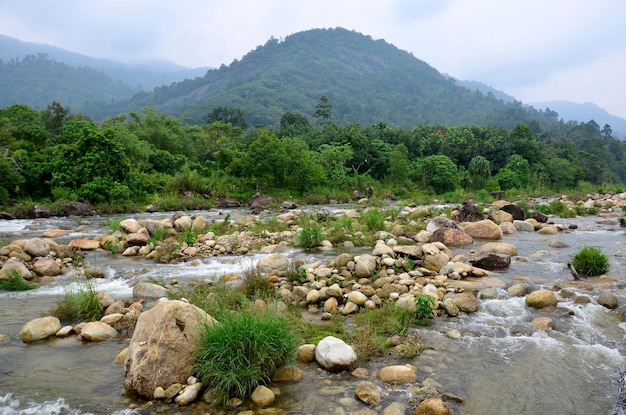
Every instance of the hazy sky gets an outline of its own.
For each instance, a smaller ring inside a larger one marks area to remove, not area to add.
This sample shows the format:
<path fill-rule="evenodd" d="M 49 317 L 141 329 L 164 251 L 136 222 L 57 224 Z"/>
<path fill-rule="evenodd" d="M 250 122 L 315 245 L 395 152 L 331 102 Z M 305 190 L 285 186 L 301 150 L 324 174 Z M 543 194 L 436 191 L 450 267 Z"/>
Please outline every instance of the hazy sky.
<path fill-rule="evenodd" d="M 578 102 L 594 102 L 613 114 L 626 118 L 626 1 L 620 0 L 260 0 L 0 0 L 0 33 L 26 41 L 46 43 L 92 56 L 126 60 L 159 57 L 190 67 L 227 65 L 265 42 L 272 36 L 279 38 L 309 29 L 342 27 L 385 40 L 457 79 L 480 81 L 504 91 L 525 103 L 560 99 Z"/>

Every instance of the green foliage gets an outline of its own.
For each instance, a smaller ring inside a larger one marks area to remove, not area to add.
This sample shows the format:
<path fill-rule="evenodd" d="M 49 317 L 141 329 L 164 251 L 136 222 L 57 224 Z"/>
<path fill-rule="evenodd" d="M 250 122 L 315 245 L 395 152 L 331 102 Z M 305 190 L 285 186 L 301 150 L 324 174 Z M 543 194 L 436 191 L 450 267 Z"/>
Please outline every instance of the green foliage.
<path fill-rule="evenodd" d="M 68 319 L 78 321 L 97 321 L 102 317 L 103 311 L 97 296 L 94 283 L 87 279 L 77 279 L 70 284 L 67 288 L 64 300 L 60 301 L 57 305 L 51 312 L 51 314 L 61 319 Z"/>
<path fill-rule="evenodd" d="M 369 231 L 379 231 L 385 229 L 385 212 L 379 209 L 374 208 L 372 209 L 368 209 L 362 212 L 361 215 L 360 221 L 365 227 Z"/>
<path fill-rule="evenodd" d="M 239 312 L 223 311 L 218 317 L 219 323 L 212 325 L 207 324 L 201 329 L 202 343 L 197 354 L 195 372 L 201 381 L 218 392 L 223 403 L 231 397 L 245 398 L 259 385 L 268 383 L 276 370 L 293 359 L 300 341 L 290 329 L 287 320 L 271 309 L 259 314 L 247 309 Z"/>
<path fill-rule="evenodd" d="M 8 273 L 8 278 L 5 280 L 0 280 L 0 290 L 11 291 L 24 291 L 33 289 L 37 286 L 25 280 L 16 269 L 11 269 Z"/>
<path fill-rule="evenodd" d="M 319 218 L 314 215 L 305 215 L 307 214 L 301 216 L 300 221 L 301 228 L 297 235 L 297 244 L 299 247 L 307 249 L 319 246 L 324 239 L 324 235 L 322 227 L 319 223 Z"/>
<path fill-rule="evenodd" d="M 457 188 L 459 179 L 457 167 L 451 159 L 444 155 L 432 155 L 419 160 L 418 165 L 418 174 L 424 186 L 432 188 L 434 192 L 441 194 L 449 191 L 453 191 Z"/>
<path fill-rule="evenodd" d="M 610 265 L 608 258 L 600 249 L 586 246 L 572 256 L 572 264 L 579 274 L 584 277 L 596 276 L 607 273 L 609 271 Z"/>
<path fill-rule="evenodd" d="M 250 299 L 266 299 L 271 298 L 274 294 L 273 286 L 268 277 L 262 274 L 257 267 L 249 267 L 244 269 L 242 274 L 243 280 L 241 288 L 245 296 Z"/>
<path fill-rule="evenodd" d="M 417 309 L 415 315 L 415 323 L 421 325 L 426 325 L 432 315 L 432 309 L 435 305 L 435 300 L 432 296 L 425 294 L 420 294 L 415 297 L 415 302 Z"/>

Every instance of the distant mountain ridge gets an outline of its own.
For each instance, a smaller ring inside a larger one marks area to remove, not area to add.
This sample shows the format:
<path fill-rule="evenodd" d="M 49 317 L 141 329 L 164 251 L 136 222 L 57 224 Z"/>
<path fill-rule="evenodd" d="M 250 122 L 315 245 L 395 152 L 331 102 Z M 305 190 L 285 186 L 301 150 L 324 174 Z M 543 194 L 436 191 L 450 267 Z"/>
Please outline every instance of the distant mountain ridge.
<path fill-rule="evenodd" d="M 72 67 L 88 67 L 103 72 L 115 81 L 120 81 L 128 85 L 133 89 L 149 91 L 156 87 L 165 85 L 188 78 L 193 78 L 204 75 L 209 68 L 188 68 L 168 61 L 156 59 L 130 64 L 107 59 L 98 59 L 50 45 L 22 41 L 5 35 L 0 35 L 0 60 L 6 63 L 14 59 L 20 60 L 29 55 L 45 54 L 52 60 L 63 63 Z"/>

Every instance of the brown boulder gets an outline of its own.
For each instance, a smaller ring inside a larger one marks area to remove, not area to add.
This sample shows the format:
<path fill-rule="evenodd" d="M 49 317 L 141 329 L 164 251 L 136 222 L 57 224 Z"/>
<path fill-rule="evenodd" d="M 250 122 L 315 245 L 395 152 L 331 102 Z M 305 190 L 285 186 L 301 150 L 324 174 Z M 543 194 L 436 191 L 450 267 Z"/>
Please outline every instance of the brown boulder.
<path fill-rule="evenodd" d="M 469 261 L 473 266 L 484 269 L 488 270 L 493 269 L 498 269 L 505 268 L 509 266 L 512 258 L 508 255 L 489 252 L 482 252 L 478 252 L 473 254 L 469 257 Z"/>
<path fill-rule="evenodd" d="M 487 219 L 483 220 L 466 224 L 463 230 L 468 234 L 475 239 L 499 240 L 503 238 L 502 230 L 496 223 Z"/>
<path fill-rule="evenodd" d="M 414 411 L 414 415 L 449 415 L 450 411 L 449 407 L 440 399 L 436 398 L 430 398 L 421 402 Z"/>
<path fill-rule="evenodd" d="M 540 309 L 546 307 L 556 307 L 558 301 L 553 291 L 545 290 L 538 290 L 531 293 L 526 297 L 526 304 L 527 306 Z"/>
<path fill-rule="evenodd" d="M 440 227 L 433 233 L 430 242 L 441 242 L 447 246 L 464 245 L 468 245 L 473 243 L 473 238 L 461 229 L 448 227 Z"/>
<path fill-rule="evenodd" d="M 203 324 L 216 324 L 215 320 L 201 309 L 195 306 L 182 301 L 159 300 L 153 308 L 141 314 L 130 342 L 128 355 L 125 364 L 125 385 L 128 390 L 144 398 L 151 399 L 157 386 L 165 389 L 176 383 L 185 384 L 188 378 L 193 374 L 195 355 L 201 340 L 201 332 Z"/>

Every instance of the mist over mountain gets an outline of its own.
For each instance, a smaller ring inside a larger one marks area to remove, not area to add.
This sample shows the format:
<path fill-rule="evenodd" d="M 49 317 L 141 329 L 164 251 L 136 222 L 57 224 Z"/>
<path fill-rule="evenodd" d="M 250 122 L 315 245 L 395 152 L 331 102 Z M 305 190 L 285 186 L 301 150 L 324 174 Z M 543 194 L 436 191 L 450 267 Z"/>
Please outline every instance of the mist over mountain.
<path fill-rule="evenodd" d="M 15 60 L 22 60 L 25 56 L 44 54 L 50 59 L 75 68 L 82 67 L 88 67 L 102 72 L 111 78 L 115 82 L 119 81 L 129 86 L 133 89 L 150 91 L 155 87 L 165 85 L 188 78 L 193 78 L 204 75 L 209 68 L 189 68 L 167 61 L 159 59 L 146 60 L 133 63 L 126 63 L 108 59 L 98 59 L 50 45 L 22 41 L 8 36 L 0 35 L 0 59 L 5 63 Z"/>

